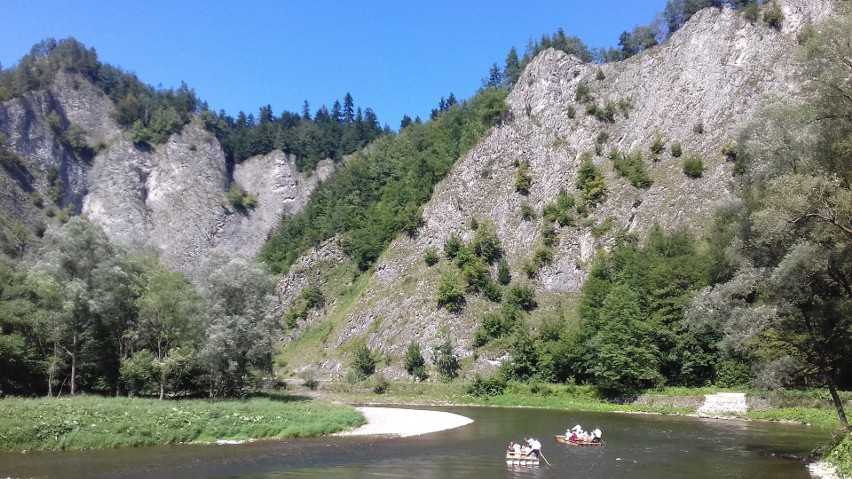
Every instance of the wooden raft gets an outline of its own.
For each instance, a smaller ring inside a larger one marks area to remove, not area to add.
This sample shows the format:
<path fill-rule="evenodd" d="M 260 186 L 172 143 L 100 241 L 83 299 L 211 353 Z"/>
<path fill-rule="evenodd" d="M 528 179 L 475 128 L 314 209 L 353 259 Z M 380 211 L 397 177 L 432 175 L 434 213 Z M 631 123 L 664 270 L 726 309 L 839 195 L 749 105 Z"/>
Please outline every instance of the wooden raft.
<path fill-rule="evenodd" d="M 528 466 L 532 467 L 539 466 L 539 459 L 534 455 L 527 456 L 522 453 L 508 452 L 506 454 L 506 461 L 507 465 L 524 466 Z"/>
<path fill-rule="evenodd" d="M 568 437 L 563 435 L 555 436 L 557 442 L 563 443 L 570 446 L 605 446 L 605 444 L 602 440 L 598 442 L 586 441 L 570 441 Z"/>

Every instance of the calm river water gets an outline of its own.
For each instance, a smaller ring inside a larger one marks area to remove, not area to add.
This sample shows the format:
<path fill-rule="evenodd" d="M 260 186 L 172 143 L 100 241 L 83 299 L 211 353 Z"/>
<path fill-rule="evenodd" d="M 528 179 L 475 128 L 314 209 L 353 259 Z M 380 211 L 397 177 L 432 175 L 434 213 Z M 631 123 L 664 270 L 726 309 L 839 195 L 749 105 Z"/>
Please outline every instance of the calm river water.
<path fill-rule="evenodd" d="M 804 455 L 828 440 L 828 433 L 808 427 L 666 416 L 538 410 L 456 407 L 439 409 L 473 418 L 475 423 L 456 429 L 412 438 L 334 437 L 280 441 L 271 440 L 231 446 L 178 445 L 118 450 L 13 454 L 0 453 L 0 477 L 162 479 L 229 478 L 318 478 L 327 479 L 380 478 L 617 478 L 654 479 L 677 478 L 809 478 L 803 461 L 786 458 L 790 455 Z M 529 468 L 505 465 L 504 450 L 510 440 L 522 440 L 524 436 L 540 438 L 543 454 L 552 466 Z M 555 442 L 554 436 L 577 423 L 588 429 L 600 426 L 606 447 L 571 447 Z"/>

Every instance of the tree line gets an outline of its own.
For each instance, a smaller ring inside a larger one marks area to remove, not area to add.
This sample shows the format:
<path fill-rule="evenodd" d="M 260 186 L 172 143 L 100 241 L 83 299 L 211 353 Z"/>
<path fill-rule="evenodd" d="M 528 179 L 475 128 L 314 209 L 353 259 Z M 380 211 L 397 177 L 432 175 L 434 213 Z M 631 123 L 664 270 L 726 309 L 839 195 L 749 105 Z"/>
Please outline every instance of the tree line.
<path fill-rule="evenodd" d="M 390 133 L 389 129 L 380 126 L 378 117 L 371 108 L 355 107 L 352 95 L 347 92 L 342 103 L 336 99 L 330 111 L 324 104 L 311 115 L 309 101 L 305 101 L 301 113 L 285 111 L 280 115 L 275 116 L 270 105 L 261 107 L 257 117 L 240 111 L 235 119 L 221 110 L 217 115 L 208 110 L 201 111 L 201 118 L 207 127 L 218 139 L 230 164 L 236 164 L 256 155 L 266 154 L 276 149 L 296 156 L 296 165 L 300 171 L 312 171 L 320 161 L 327 159 L 337 160 L 362 148 L 383 134 Z"/>
<path fill-rule="evenodd" d="M 285 272 L 294 261 L 306 251 L 335 236 L 339 236 L 345 250 L 356 262 L 362 271 L 369 268 L 394 238 L 401 233 L 414 234 L 422 221 L 421 205 L 430 199 L 434 185 L 444 177 L 459 158 L 482 137 L 489 128 L 505 118 L 507 111 L 505 101 L 506 91 L 501 89 L 484 89 L 468 101 L 458 103 L 436 115 L 435 119 L 425 123 L 411 122 L 397 135 L 382 136 L 373 142 L 369 151 L 360 152 L 338 170 L 313 193 L 302 211 L 284 219 L 269 236 L 260 253 L 260 258 L 275 273 Z"/>
<path fill-rule="evenodd" d="M 272 359 L 279 326 L 273 279 L 260 264 L 214 257 L 206 266 L 203 284 L 196 289 L 183 274 L 169 269 L 150 254 L 135 254 L 108 241 L 102 229 L 77 216 L 63 226 L 47 232 L 39 249 L 22 261 L 0 258 L 0 395 L 72 395 L 82 393 L 139 395 L 165 397 L 196 396 L 219 397 L 249 394 L 272 384 Z"/>

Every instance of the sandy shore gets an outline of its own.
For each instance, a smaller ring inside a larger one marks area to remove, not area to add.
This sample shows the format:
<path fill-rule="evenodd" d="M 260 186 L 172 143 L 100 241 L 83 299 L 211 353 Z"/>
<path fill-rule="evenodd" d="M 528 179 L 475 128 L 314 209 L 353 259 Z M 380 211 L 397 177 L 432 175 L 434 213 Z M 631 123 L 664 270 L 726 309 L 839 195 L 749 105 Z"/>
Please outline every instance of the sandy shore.
<path fill-rule="evenodd" d="M 336 434 L 343 436 L 378 435 L 387 435 L 401 437 L 415 436 L 460 427 L 472 423 L 472 419 L 456 414 L 446 412 L 414 409 L 383 407 L 359 407 L 355 409 L 363 413 L 367 420 L 366 424 L 352 431 L 341 432 Z"/>

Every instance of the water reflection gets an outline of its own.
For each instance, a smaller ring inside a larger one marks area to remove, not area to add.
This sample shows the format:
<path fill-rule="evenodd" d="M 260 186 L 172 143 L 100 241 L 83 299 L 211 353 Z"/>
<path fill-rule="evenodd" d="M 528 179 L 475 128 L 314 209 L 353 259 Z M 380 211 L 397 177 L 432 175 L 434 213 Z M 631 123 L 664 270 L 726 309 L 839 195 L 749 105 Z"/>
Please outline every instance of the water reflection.
<path fill-rule="evenodd" d="M 785 454 L 805 454 L 828 439 L 828 433 L 800 426 L 640 415 L 589 413 L 527 409 L 465 408 L 436 408 L 471 417 L 475 422 L 462 428 L 411 438 L 382 438 L 336 437 L 279 441 L 265 441 L 229 446 L 181 445 L 119 450 L 16 454 L 0 454 L 0 477 L 90 478 L 120 476 L 124 479 L 160 477 L 180 479 L 215 478 L 305 478 L 340 479 L 393 477 L 408 478 L 554 478 L 558 477 L 619 478 L 809 478 L 803 463 L 779 457 Z M 553 466 L 525 467 L 505 465 L 504 453 L 507 442 L 533 436 L 543 443 L 542 453 Z M 572 447 L 555 442 L 554 436 L 579 423 L 588 429 L 601 426 L 607 447 Z"/>

